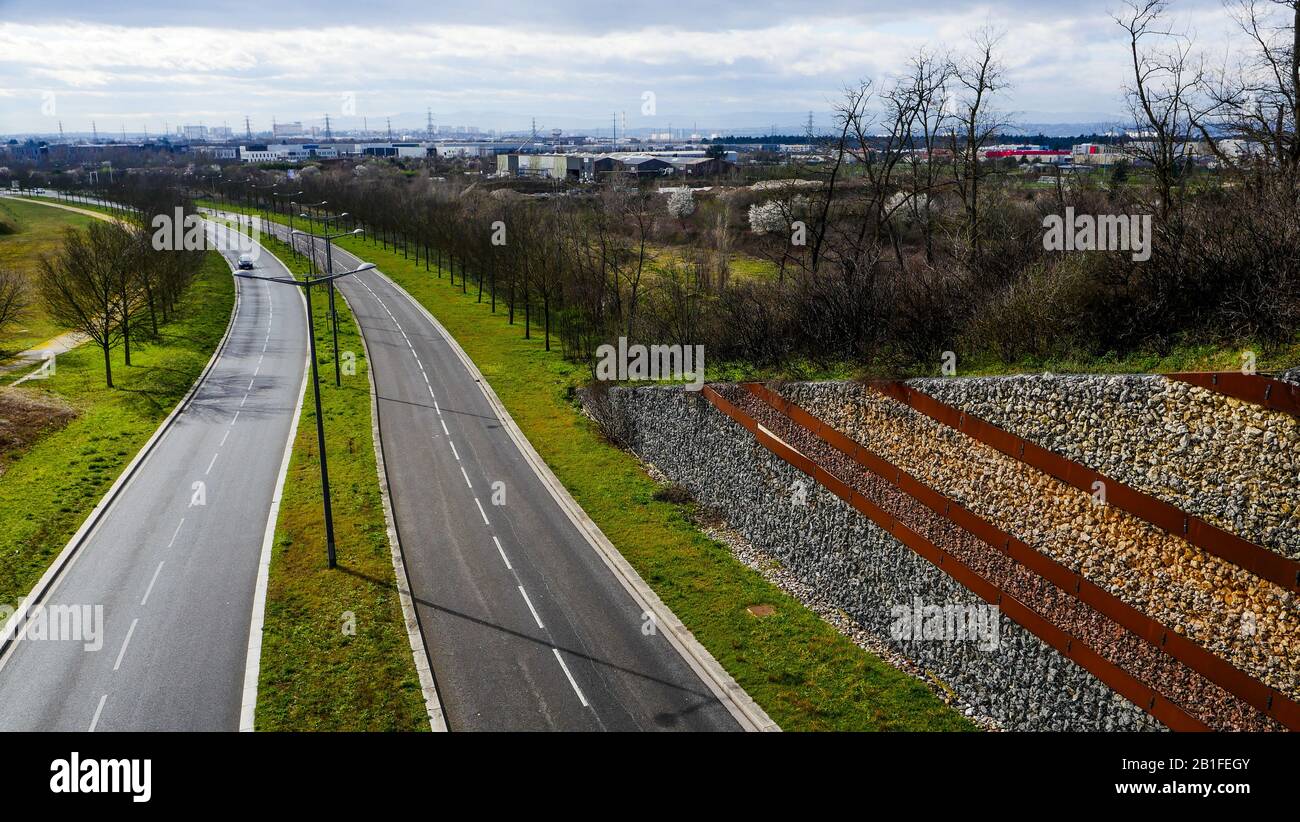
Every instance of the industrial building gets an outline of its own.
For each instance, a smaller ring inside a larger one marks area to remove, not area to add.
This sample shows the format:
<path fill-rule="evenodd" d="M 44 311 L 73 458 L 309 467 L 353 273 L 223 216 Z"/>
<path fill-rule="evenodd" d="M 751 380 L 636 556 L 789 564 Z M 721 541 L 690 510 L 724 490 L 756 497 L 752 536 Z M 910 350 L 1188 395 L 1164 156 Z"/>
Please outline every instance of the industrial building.
<path fill-rule="evenodd" d="M 710 177 L 725 172 L 731 164 L 721 159 L 706 156 L 703 151 L 679 152 L 613 153 L 531 154 L 513 153 L 497 155 L 497 171 L 498 175 L 590 181 L 612 174 L 634 176 L 675 176 Z"/>

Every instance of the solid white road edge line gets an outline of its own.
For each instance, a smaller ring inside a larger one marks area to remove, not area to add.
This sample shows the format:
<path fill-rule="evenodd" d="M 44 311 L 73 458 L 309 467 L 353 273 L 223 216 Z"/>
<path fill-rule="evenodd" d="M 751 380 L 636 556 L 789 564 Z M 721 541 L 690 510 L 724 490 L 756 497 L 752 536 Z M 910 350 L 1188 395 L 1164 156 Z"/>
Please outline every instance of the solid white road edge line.
<path fill-rule="evenodd" d="M 304 359 L 303 378 L 289 431 L 267 520 L 259 561 L 249 628 L 239 726 L 240 732 L 252 732 L 254 728 L 262 640 L 269 575 L 269 569 L 279 509 L 283 496 L 283 492 L 310 375 L 310 351 Z M 303 290 L 299 289 L 305 317 L 307 306 Z"/>

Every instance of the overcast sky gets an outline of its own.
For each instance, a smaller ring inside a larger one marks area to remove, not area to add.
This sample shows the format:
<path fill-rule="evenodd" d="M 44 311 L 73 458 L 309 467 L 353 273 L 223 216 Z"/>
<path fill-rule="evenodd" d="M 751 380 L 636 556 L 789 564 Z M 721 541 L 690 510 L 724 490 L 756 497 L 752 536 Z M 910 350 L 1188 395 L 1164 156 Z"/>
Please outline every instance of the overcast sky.
<path fill-rule="evenodd" d="M 0 133 L 78 131 L 96 121 L 101 134 L 162 130 L 182 123 L 227 124 L 241 132 L 246 114 L 257 131 L 275 120 L 348 125 L 367 117 L 370 128 L 422 125 L 429 107 L 437 124 L 523 129 L 534 116 L 540 128 L 608 126 L 614 112 L 626 112 L 627 125 L 712 130 L 761 126 L 812 110 L 819 125 L 829 123 L 829 108 L 844 86 L 861 78 L 886 79 L 920 46 L 961 50 L 972 31 L 987 23 L 1005 32 L 1003 54 L 1011 84 L 998 106 L 1028 122 L 1075 122 L 1122 114 L 1125 40 L 1106 10 L 1120 5 L 1076 0 L 1007 0 L 994 4 L 949 0 L 824 0 L 805 4 L 783 0 L 659 0 L 640 9 L 613 3 L 473 0 L 452 3 L 373 0 L 250 3 L 210 0 L 177 6 L 131 0 L 0 0 Z M 1217 0 L 1173 0 L 1172 10 L 1210 52 L 1221 57 L 1230 20 Z"/>

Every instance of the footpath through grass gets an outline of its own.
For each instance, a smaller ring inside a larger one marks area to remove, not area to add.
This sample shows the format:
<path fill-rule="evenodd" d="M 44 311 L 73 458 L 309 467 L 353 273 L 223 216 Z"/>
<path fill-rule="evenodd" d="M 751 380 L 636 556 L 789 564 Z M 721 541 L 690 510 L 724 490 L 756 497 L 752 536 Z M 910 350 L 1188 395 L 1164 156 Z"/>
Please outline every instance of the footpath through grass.
<path fill-rule="evenodd" d="M 475 361 L 530 441 L 579 503 L 638 572 L 742 687 L 786 730 L 970 730 L 975 726 L 943 703 L 926 686 L 859 648 L 807 608 L 734 558 L 727 547 L 703 535 L 693 523 L 688 507 L 654 499 L 659 487 L 632 456 L 608 444 L 576 406 L 572 392 L 583 380 L 583 369 L 544 349 L 539 328 L 531 340 L 523 340 L 522 311 L 515 326 L 508 325 L 504 310 L 493 316 L 487 302 L 477 304 L 475 287 L 463 296 L 461 287 L 390 250 L 361 240 L 346 239 L 338 245 L 377 265 L 431 311 Z M 773 605 L 774 614 L 758 618 L 746 609 L 752 605 Z"/>
<path fill-rule="evenodd" d="M 124 365 L 121 349 L 113 351 L 114 390 L 106 388 L 102 353 L 96 345 L 85 345 L 58 356 L 53 377 L 0 389 L 0 418 L 7 401 L 17 402 L 26 397 L 70 407 L 76 415 L 65 427 L 10 447 L 1 456 L 0 493 L 0 603 L 14 604 L 28 592 L 125 467 L 198 378 L 228 326 L 234 300 L 234 285 L 228 264 L 213 251 L 205 256 L 200 272 L 170 322 L 160 327 L 159 340 L 133 342 L 131 367 Z"/>
<path fill-rule="evenodd" d="M 372 434 L 368 368 L 359 332 L 346 303 L 338 296 L 340 351 L 355 354 L 355 371 L 343 373 L 341 387 L 335 386 L 326 289 L 314 288 L 312 293 L 338 562 L 335 571 L 327 568 L 314 402 L 308 385 L 277 524 L 270 569 L 255 726 L 257 730 L 336 730 L 341 731 L 428 730 L 429 725 L 397 592 L 380 493 Z M 294 260 L 286 244 L 264 236 L 261 242 L 300 276 L 306 272 L 306 260 Z"/>

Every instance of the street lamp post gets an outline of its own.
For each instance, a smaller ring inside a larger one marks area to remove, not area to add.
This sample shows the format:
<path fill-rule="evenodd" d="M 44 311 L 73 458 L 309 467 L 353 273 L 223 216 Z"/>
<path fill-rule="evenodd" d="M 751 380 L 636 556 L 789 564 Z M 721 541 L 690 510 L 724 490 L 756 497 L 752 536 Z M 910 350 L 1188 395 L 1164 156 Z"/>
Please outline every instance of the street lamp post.
<path fill-rule="evenodd" d="M 336 374 L 336 386 L 341 385 L 341 371 L 338 348 L 338 326 L 333 281 L 329 279 L 329 307 L 332 328 L 335 370 Z M 342 232 L 334 234 L 315 235 L 300 231 L 294 233 L 304 234 L 312 239 L 310 245 L 314 259 L 314 241 L 321 238 L 326 244 L 326 276 L 332 275 L 332 240 L 341 237 L 360 233 L 360 229 L 350 232 Z M 350 215 L 345 212 L 337 217 L 321 218 L 322 222 L 341 219 Z"/>
<path fill-rule="evenodd" d="M 314 229 L 312 210 L 317 208 L 321 208 L 328 204 L 328 200 L 324 200 L 318 203 L 304 204 L 301 206 L 305 211 L 300 216 L 304 217 L 308 220 L 309 230 Z"/>
<path fill-rule="evenodd" d="M 367 263 L 354 270 L 318 278 L 297 279 L 292 277 L 263 277 L 237 271 L 238 277 L 292 285 L 303 288 L 305 293 L 311 367 L 322 484 L 323 506 L 326 530 L 328 568 L 336 568 L 336 548 L 333 524 L 325 438 L 319 383 L 313 313 L 310 288 L 323 280 L 332 284 L 332 280 L 374 268 L 373 264 Z"/>
<path fill-rule="evenodd" d="M 289 219 L 289 224 L 291 233 L 293 229 L 293 213 L 295 202 L 289 198 L 287 205 L 287 211 Z M 301 191 L 290 193 L 279 192 L 271 191 L 273 197 L 282 197 L 291 198 L 301 196 L 305 192 Z M 296 248 L 291 246 L 291 251 L 297 256 Z M 278 214 L 278 205 L 275 212 Z"/>
<path fill-rule="evenodd" d="M 270 221 L 263 203 L 263 199 L 260 192 L 266 191 L 273 196 L 273 194 L 270 190 L 275 188 L 275 183 L 259 186 L 249 182 L 249 188 L 257 192 L 256 208 L 263 220 Z"/>

